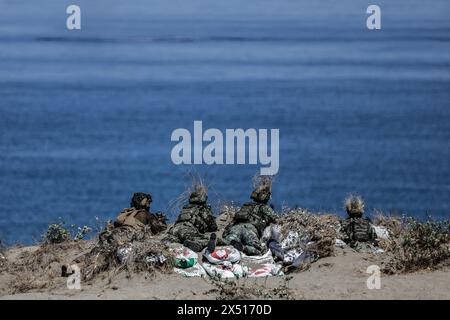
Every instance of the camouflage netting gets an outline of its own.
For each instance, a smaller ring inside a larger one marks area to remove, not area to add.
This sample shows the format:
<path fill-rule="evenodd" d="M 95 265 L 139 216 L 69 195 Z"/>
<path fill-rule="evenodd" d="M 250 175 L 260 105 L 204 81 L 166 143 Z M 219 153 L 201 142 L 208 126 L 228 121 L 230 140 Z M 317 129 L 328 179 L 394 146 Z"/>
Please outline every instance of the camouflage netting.
<path fill-rule="evenodd" d="M 307 249 L 315 253 L 320 257 L 326 257 L 334 254 L 335 244 L 336 239 L 341 237 L 340 234 L 340 223 L 339 218 L 333 215 L 324 215 L 312 214 L 306 210 L 298 209 L 285 209 L 279 221 L 281 228 L 281 232 L 283 236 L 287 235 L 289 231 L 296 231 L 305 243 L 311 241 L 315 243 Z"/>
<path fill-rule="evenodd" d="M 159 238 L 155 238 L 149 227 L 147 227 L 142 230 L 135 230 L 131 228 L 123 228 L 107 231 L 100 235 L 100 239 L 91 251 L 76 261 L 82 264 L 82 275 L 85 280 L 93 280 L 99 274 L 105 272 L 119 272 L 124 270 L 128 272 L 145 272 L 152 274 L 157 271 L 166 272 L 171 272 L 173 263 L 173 256 L 166 246 L 161 243 Z"/>

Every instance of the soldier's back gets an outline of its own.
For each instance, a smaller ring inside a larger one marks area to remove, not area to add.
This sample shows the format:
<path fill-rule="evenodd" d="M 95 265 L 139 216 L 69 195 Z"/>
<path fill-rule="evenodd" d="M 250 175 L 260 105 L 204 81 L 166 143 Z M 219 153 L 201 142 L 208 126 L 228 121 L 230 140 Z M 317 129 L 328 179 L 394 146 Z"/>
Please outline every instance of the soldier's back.
<path fill-rule="evenodd" d="M 352 224 L 353 226 L 352 230 L 353 234 L 353 240 L 364 242 L 368 241 L 373 240 L 372 230 L 372 226 L 370 220 L 367 218 L 352 218 L 354 219 Z"/>

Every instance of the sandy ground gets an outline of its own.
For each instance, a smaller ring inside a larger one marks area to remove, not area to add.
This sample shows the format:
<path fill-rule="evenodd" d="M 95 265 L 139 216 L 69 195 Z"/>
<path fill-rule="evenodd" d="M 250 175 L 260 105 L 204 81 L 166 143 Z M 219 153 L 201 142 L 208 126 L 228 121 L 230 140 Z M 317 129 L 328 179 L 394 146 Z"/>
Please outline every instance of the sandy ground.
<path fill-rule="evenodd" d="M 436 271 L 426 271 L 410 274 L 390 276 L 381 275 L 381 288 L 371 290 L 367 288 L 366 281 L 369 276 L 366 272 L 368 266 L 376 264 L 380 260 L 380 255 L 362 254 L 347 249 L 338 249 L 335 256 L 322 259 L 312 265 L 309 270 L 292 274 L 292 278 L 288 283 L 291 293 L 291 297 L 297 299 L 450 299 L 450 268 L 446 267 Z M 91 283 L 82 284 L 81 290 L 68 290 L 66 284 L 66 278 L 56 278 L 56 284 L 53 289 L 36 289 L 29 292 L 12 295 L 10 288 L 11 282 L 15 278 L 4 271 L 0 276 L 0 299 L 216 299 L 219 294 L 212 289 L 218 288 L 209 279 L 197 278 L 185 278 L 177 274 L 160 274 L 150 277 L 143 274 L 129 276 L 124 272 L 114 275 L 104 275 Z M 262 285 L 267 288 L 279 287 L 284 282 L 283 277 L 271 277 L 266 279 L 240 279 L 239 283 L 246 286 Z M 36 247 L 10 249 L 6 254 L 8 259 L 15 259 L 25 250 L 36 250 Z"/>

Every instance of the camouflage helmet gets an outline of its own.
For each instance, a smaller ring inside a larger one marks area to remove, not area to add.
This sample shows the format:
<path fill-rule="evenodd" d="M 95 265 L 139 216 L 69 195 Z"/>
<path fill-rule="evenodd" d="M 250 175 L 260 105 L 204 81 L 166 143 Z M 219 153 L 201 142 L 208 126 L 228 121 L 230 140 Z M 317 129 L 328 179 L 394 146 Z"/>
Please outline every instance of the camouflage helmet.
<path fill-rule="evenodd" d="M 139 193 L 134 193 L 132 198 L 131 201 L 130 206 L 136 208 L 134 209 L 142 210 L 140 209 L 148 210 L 152 201 L 152 196 L 149 194 L 138 192 Z M 148 200 L 149 201 L 144 201 L 144 200 Z"/>
<path fill-rule="evenodd" d="M 205 204 L 207 200 L 208 196 L 206 190 L 199 188 L 192 192 L 189 197 L 189 203 L 192 204 Z"/>
<path fill-rule="evenodd" d="M 357 218 L 362 217 L 362 216 L 364 212 L 364 203 L 363 199 L 359 196 L 355 196 L 351 195 L 346 198 L 345 203 L 345 208 L 348 215 L 353 218 Z"/>
<path fill-rule="evenodd" d="M 271 190 L 270 186 L 266 185 L 262 185 L 254 189 L 250 197 L 252 199 L 256 202 L 261 203 L 266 203 L 270 200 L 271 194 Z"/>

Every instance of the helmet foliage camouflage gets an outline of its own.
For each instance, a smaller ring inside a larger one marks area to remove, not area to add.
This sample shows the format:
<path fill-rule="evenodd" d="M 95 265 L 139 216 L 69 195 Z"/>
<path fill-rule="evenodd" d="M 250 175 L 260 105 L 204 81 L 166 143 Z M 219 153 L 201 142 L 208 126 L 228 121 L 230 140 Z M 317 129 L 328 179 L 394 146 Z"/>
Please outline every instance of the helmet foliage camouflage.
<path fill-rule="evenodd" d="M 351 195 L 346 198 L 345 203 L 345 208 L 349 216 L 354 218 L 358 217 L 362 217 L 362 216 L 364 212 L 364 203 L 363 199 L 359 196 L 355 196 Z"/>

